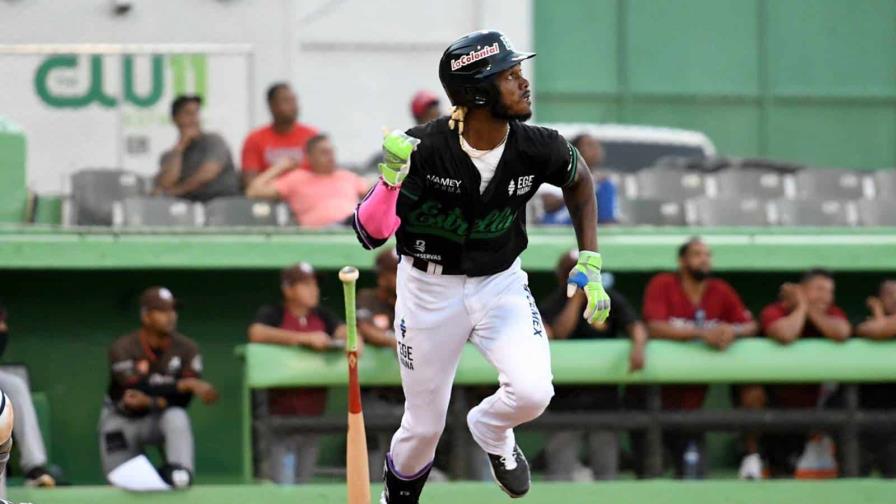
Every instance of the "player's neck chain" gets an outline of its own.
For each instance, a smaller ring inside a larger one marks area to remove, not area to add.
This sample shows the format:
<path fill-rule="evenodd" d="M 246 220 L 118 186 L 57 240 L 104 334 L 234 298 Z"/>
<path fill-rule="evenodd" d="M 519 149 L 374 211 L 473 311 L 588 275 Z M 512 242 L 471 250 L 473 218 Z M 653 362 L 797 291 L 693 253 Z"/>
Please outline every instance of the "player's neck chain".
<path fill-rule="evenodd" d="M 510 129 L 509 124 L 508 124 L 503 138 L 494 148 L 486 150 L 480 150 L 473 147 L 461 136 L 461 148 L 472 158 L 479 158 L 484 156 L 499 148 L 505 144 L 508 138 Z"/>

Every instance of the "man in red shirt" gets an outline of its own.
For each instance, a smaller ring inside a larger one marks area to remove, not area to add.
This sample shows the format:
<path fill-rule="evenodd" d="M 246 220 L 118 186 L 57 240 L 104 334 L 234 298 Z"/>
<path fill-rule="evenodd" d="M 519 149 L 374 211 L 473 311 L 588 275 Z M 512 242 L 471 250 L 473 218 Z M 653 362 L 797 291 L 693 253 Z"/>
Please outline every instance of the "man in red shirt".
<path fill-rule="evenodd" d="M 319 305 L 320 293 L 314 269 L 307 263 L 303 262 L 282 270 L 281 277 L 282 304 L 262 306 L 248 328 L 248 337 L 251 342 L 273 344 L 294 347 L 303 347 L 318 351 L 342 347 L 346 334 L 345 324 Z M 317 461 L 319 435 L 289 435 L 284 439 L 271 440 L 270 446 L 263 446 L 258 449 L 262 452 L 261 476 L 282 484 L 307 482 L 313 477 Z M 267 409 L 269 414 L 287 416 L 297 415 L 314 416 L 321 415 L 326 405 L 327 390 L 323 388 L 306 388 L 271 389 L 267 391 Z"/>
<path fill-rule="evenodd" d="M 733 343 L 736 338 L 756 334 L 757 324 L 733 288 L 723 280 L 712 277 L 712 256 L 709 248 L 701 239 L 694 237 L 678 248 L 678 270 L 674 273 L 659 273 L 650 280 L 645 290 L 643 306 L 643 318 L 647 325 L 649 338 L 679 341 L 701 341 L 721 351 Z M 679 409 L 690 410 L 702 408 L 707 385 L 677 385 L 662 387 L 662 404 L 664 409 Z M 683 475 L 682 459 L 686 450 L 692 445 L 703 451 L 703 441 L 701 436 L 689 436 L 667 431 L 663 442 L 671 453 L 678 477 Z M 701 456 L 700 472 L 705 471 L 705 456 Z"/>
<path fill-rule="evenodd" d="M 784 283 L 779 289 L 779 300 L 764 307 L 760 316 L 763 334 L 783 344 L 789 344 L 801 338 L 825 338 L 839 342 L 847 340 L 851 333 L 851 327 L 843 310 L 834 304 L 835 283 L 831 273 L 823 269 L 812 269 L 803 274 L 800 284 Z M 740 394 L 741 406 L 753 409 L 761 409 L 766 406 L 781 408 L 816 408 L 821 400 L 821 388 L 819 384 L 786 384 L 788 385 L 751 386 L 743 387 Z M 758 444 L 767 457 L 770 475 L 775 476 L 794 475 L 796 460 L 804 448 L 807 437 L 803 434 L 791 435 L 765 435 Z M 748 450 L 755 449 L 748 445 Z"/>
<path fill-rule="evenodd" d="M 281 160 L 289 160 L 294 164 L 307 169 L 305 157 L 305 146 L 308 140 L 318 134 L 317 128 L 297 122 L 299 108 L 296 95 L 288 84 L 283 82 L 271 85 L 267 92 L 267 99 L 273 123 L 250 132 L 244 142 L 241 158 L 243 187 L 247 187 L 256 176 Z"/>

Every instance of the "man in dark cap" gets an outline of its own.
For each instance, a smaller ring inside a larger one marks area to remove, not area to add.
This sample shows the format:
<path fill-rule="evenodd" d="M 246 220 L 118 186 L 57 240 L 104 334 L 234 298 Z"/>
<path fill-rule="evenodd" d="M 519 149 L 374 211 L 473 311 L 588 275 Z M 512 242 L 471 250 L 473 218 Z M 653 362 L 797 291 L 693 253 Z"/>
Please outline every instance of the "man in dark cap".
<path fill-rule="evenodd" d="M 210 383 L 201 379 L 202 361 L 197 344 L 177 331 L 177 303 L 171 291 L 163 287 L 150 287 L 143 292 L 139 299 L 141 328 L 116 340 L 109 349 L 110 377 L 108 391 L 100 418 L 100 449 L 104 473 L 108 475 L 115 468 L 142 453 L 145 446 L 154 445 L 161 449 L 166 462 L 159 471 L 163 479 L 175 488 L 185 488 L 192 484 L 194 469 L 194 447 L 191 425 L 186 409 L 195 394 L 207 405 L 217 401 L 218 393 Z"/>
<path fill-rule="evenodd" d="M 283 269 L 280 276 L 280 287 L 283 298 L 280 304 L 262 306 L 257 312 L 254 320 L 247 329 L 250 342 L 274 344 L 292 347 L 303 347 L 318 351 L 342 347 L 346 334 L 346 325 L 326 309 L 319 306 L 320 292 L 314 268 L 305 261 Z M 265 454 L 261 466 L 261 475 L 278 483 L 286 484 L 309 482 L 314 475 L 318 453 L 319 436 L 310 434 L 297 434 L 278 439 L 269 446 L 261 446 L 260 451 Z M 322 414 L 326 405 L 327 388 L 304 388 L 273 389 L 266 391 L 268 414 L 282 416 L 317 416 Z"/>

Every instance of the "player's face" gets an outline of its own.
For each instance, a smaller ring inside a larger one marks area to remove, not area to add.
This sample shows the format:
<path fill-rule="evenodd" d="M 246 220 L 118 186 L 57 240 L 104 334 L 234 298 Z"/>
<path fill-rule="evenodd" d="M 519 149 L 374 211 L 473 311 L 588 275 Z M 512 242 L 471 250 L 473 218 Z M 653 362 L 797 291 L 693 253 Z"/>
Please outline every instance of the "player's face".
<path fill-rule="evenodd" d="M 493 116 L 503 119 L 524 121 L 529 119 L 532 114 L 530 89 L 528 80 L 523 77 L 520 64 L 498 74 L 495 81 L 498 91 L 498 100 L 492 104 L 491 111 Z"/>
<path fill-rule="evenodd" d="M 832 305 L 834 298 L 834 293 L 835 285 L 832 279 L 822 276 L 815 276 L 803 282 L 804 292 L 809 305 L 822 310 L 826 310 Z"/>
<path fill-rule="evenodd" d="M 316 144 L 312 150 L 308 152 L 308 157 L 309 163 L 313 171 L 320 173 L 329 173 L 335 170 L 336 166 L 336 160 L 335 149 L 332 143 L 328 140 L 322 140 Z"/>
<path fill-rule="evenodd" d="M 282 123 L 289 123 L 297 121 L 299 109 L 296 94 L 290 89 L 285 87 L 279 89 L 274 95 L 270 103 L 269 103 L 271 114 L 275 122 Z"/>
<path fill-rule="evenodd" d="M 194 130 L 197 131 L 200 129 L 200 105 L 195 102 L 189 102 L 182 107 L 173 118 L 175 124 L 180 131 Z"/>
<path fill-rule="evenodd" d="M 879 295 L 884 306 L 884 310 L 887 315 L 896 315 L 896 281 L 887 281 L 882 286 Z"/>
<path fill-rule="evenodd" d="M 702 242 L 698 241 L 691 244 L 685 254 L 680 260 L 680 265 L 689 275 L 698 280 L 702 280 L 706 278 L 711 274 L 712 268 L 712 255 L 708 246 Z"/>
<path fill-rule="evenodd" d="M 287 296 L 293 301 L 305 307 L 310 308 L 318 306 L 320 294 L 318 285 L 315 280 L 305 280 L 296 282 L 287 288 Z"/>
<path fill-rule="evenodd" d="M 173 309 L 166 310 L 156 309 L 144 311 L 143 318 L 143 322 L 146 327 L 156 332 L 163 334 L 171 334 L 176 329 L 177 321 L 177 312 Z"/>

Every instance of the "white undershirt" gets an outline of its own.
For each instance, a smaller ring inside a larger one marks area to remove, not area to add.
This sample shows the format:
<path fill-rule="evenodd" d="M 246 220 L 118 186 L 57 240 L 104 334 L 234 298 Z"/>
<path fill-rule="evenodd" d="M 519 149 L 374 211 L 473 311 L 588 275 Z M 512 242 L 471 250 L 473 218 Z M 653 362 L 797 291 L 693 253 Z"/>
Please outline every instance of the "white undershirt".
<path fill-rule="evenodd" d="M 480 194 L 482 194 L 495 173 L 497 167 L 503 154 L 506 143 L 506 139 L 493 149 L 489 150 L 478 150 L 469 145 L 464 138 L 460 135 L 460 144 L 463 150 L 467 153 L 474 165 L 480 173 L 481 177 L 480 189 Z"/>

